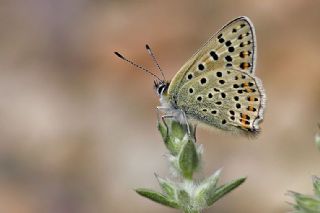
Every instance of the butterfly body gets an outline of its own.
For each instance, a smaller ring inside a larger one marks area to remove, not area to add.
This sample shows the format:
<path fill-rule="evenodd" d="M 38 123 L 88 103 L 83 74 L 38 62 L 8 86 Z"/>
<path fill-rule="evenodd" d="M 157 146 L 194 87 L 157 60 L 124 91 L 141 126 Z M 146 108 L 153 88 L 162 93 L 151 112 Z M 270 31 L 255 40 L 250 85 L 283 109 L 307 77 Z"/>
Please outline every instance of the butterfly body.
<path fill-rule="evenodd" d="M 160 109 L 167 115 L 171 115 L 177 120 L 184 124 L 187 120 L 194 121 L 228 131 L 240 133 L 255 134 L 259 132 L 259 123 L 262 121 L 265 102 L 265 94 L 261 82 L 254 74 L 255 66 L 256 42 L 254 28 L 250 21 L 247 17 L 239 17 L 229 23 L 216 34 L 193 56 L 186 62 L 174 77 L 170 83 L 160 82 L 155 84 L 160 100 L 161 105 Z"/>
<path fill-rule="evenodd" d="M 187 122 L 185 114 L 183 109 L 180 109 L 175 100 L 175 99 L 168 94 L 168 89 L 170 84 L 171 83 L 162 81 L 158 82 L 155 81 L 154 87 L 156 91 L 160 98 L 159 99 L 161 105 L 157 108 L 159 110 L 166 115 L 167 115 L 174 118 L 176 120 L 183 124 L 185 124 Z"/>

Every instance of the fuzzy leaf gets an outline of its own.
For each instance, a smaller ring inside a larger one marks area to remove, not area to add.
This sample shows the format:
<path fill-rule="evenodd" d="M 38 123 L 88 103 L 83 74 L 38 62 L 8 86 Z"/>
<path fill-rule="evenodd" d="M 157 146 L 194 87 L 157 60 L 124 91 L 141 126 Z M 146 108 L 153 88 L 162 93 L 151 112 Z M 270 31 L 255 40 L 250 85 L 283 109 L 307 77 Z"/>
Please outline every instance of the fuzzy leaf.
<path fill-rule="evenodd" d="M 195 197 L 196 201 L 200 204 L 198 205 L 208 205 L 208 200 L 210 204 L 211 199 L 209 198 L 214 197 L 216 188 L 221 172 L 221 170 L 218 170 L 201 184 L 197 189 Z"/>
<path fill-rule="evenodd" d="M 295 208 L 301 212 L 312 213 L 319 213 L 320 211 L 320 200 L 317 198 L 313 196 L 309 196 L 294 192 L 290 192 L 290 194 L 295 200 L 296 201 Z"/>
<path fill-rule="evenodd" d="M 166 206 L 173 208 L 179 208 L 178 204 L 175 201 L 168 198 L 162 194 L 158 192 L 148 189 L 136 189 L 135 191 L 142 196 L 147 198 L 153 201 Z"/>
<path fill-rule="evenodd" d="M 160 131 L 160 133 L 164 141 L 167 139 L 168 135 L 167 134 L 167 130 L 165 126 L 162 122 L 158 122 L 157 126 L 159 131 Z"/>
<path fill-rule="evenodd" d="M 192 179 L 193 173 L 198 166 L 199 162 L 199 157 L 198 157 L 196 149 L 195 144 L 192 140 L 188 140 L 184 145 L 182 148 L 180 153 L 179 154 L 179 167 L 181 170 L 183 176 L 187 179 Z"/>
<path fill-rule="evenodd" d="M 194 125 L 190 123 L 189 124 L 190 132 L 190 136 L 188 133 L 188 125 L 184 124 L 180 124 L 180 123 L 174 120 L 173 119 L 171 123 L 171 127 L 172 135 L 173 135 L 181 140 L 183 140 L 185 136 L 189 136 L 195 141 L 196 125 Z"/>
<path fill-rule="evenodd" d="M 178 201 L 180 204 L 180 206 L 185 207 L 187 207 L 190 203 L 190 197 L 188 193 L 184 190 L 178 190 L 177 195 Z"/>
<path fill-rule="evenodd" d="M 221 174 L 221 170 L 220 169 L 218 170 L 205 181 L 208 187 L 212 189 L 215 189 Z"/>
<path fill-rule="evenodd" d="M 234 180 L 229 183 L 223 185 L 217 188 L 213 194 L 208 194 L 211 196 L 207 198 L 207 202 L 208 206 L 210 206 L 215 202 L 233 190 L 243 183 L 246 179 L 247 178 L 239 178 L 241 179 Z"/>
<path fill-rule="evenodd" d="M 316 176 L 313 176 L 313 185 L 315 194 L 319 197 L 320 197 L 320 178 Z"/>
<path fill-rule="evenodd" d="M 171 127 L 172 135 L 177 138 L 181 140 L 183 139 L 187 132 L 186 125 L 183 125 L 178 122 L 174 120 L 172 120 L 171 125 Z"/>
<path fill-rule="evenodd" d="M 168 130 L 167 128 L 163 122 L 158 122 L 158 130 L 159 130 L 165 144 L 167 148 L 170 152 L 170 154 L 174 156 L 178 155 L 180 149 L 175 142 L 175 138 L 173 134 L 169 133 L 171 132 L 169 128 Z M 171 124 L 168 122 L 166 123 L 169 123 L 171 127 Z"/>
<path fill-rule="evenodd" d="M 174 200 L 175 198 L 175 190 L 176 192 L 175 185 L 173 183 L 167 180 L 160 178 L 157 174 L 156 177 L 161 187 L 161 188 L 163 191 L 168 197 L 169 198 Z"/>

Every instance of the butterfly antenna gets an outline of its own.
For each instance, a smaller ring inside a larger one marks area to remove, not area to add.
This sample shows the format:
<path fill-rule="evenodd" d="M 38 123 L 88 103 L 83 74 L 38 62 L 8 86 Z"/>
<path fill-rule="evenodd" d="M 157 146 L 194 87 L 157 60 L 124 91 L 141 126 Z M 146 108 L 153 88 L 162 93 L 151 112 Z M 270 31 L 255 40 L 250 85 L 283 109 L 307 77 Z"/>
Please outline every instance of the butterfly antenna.
<path fill-rule="evenodd" d="M 159 80 L 160 81 L 162 81 L 160 78 L 153 73 L 147 69 L 143 67 L 142 66 L 135 63 L 129 60 L 123 56 L 119 53 L 118 52 L 114 52 L 115 56 L 116 55 L 123 60 L 138 68 L 153 76 Z"/>
<path fill-rule="evenodd" d="M 165 78 L 164 73 L 157 61 L 156 58 L 148 44 L 146 44 L 146 48 L 149 54 L 152 58 L 154 63 L 158 68 L 159 69 L 164 80 L 165 82 Z"/>

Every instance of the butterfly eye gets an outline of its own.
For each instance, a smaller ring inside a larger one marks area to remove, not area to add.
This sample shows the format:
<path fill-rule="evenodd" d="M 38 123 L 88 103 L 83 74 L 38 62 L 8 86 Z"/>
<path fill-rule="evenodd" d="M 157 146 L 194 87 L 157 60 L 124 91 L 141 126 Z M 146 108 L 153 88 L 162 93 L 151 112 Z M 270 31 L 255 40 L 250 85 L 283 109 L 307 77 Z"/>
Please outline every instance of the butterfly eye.
<path fill-rule="evenodd" d="M 164 90 L 166 89 L 167 85 L 163 84 L 159 85 L 159 87 L 157 88 L 157 92 L 159 95 L 163 94 Z"/>

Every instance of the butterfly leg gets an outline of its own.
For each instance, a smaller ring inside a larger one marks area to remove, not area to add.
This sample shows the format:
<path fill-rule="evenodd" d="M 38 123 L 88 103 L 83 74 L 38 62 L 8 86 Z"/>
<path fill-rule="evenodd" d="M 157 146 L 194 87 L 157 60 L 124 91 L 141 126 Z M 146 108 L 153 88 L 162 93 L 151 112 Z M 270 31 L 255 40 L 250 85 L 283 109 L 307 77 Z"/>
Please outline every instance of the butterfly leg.
<path fill-rule="evenodd" d="M 182 110 L 180 110 L 182 114 L 184 119 L 187 126 L 187 129 L 189 137 L 191 137 L 190 125 L 189 125 L 185 112 Z"/>
<path fill-rule="evenodd" d="M 167 118 L 175 118 L 178 116 L 170 114 L 165 114 L 161 116 L 160 115 L 160 111 L 166 112 L 165 111 L 169 109 L 166 107 L 159 106 L 155 109 L 157 109 L 157 116 L 158 122 L 160 121 L 160 117 L 167 130 L 167 137 L 169 133 L 169 129 L 167 124 L 165 120 Z M 180 115 L 182 115 L 182 117 L 183 121 L 180 121 L 181 124 L 185 124 L 187 128 L 187 132 L 189 137 L 191 138 L 191 129 L 186 116 L 185 112 L 182 110 L 180 110 Z M 196 127 L 193 128 L 193 134 L 195 139 L 195 131 Z"/>
<path fill-rule="evenodd" d="M 157 106 L 156 109 L 157 115 L 157 119 L 159 123 L 160 120 L 160 111 L 164 111 L 166 108 L 161 106 Z"/>
<path fill-rule="evenodd" d="M 166 130 L 166 139 L 168 138 L 169 132 L 169 128 L 165 120 L 167 118 L 174 118 L 174 116 L 172 115 L 164 114 L 166 115 L 162 115 L 161 118 L 162 121 L 165 126 Z M 159 123 L 160 120 L 160 111 L 163 110 L 168 109 L 165 107 L 158 106 L 156 109 L 157 109 L 157 119 Z"/>
<path fill-rule="evenodd" d="M 170 115 L 164 115 L 162 116 L 161 117 L 162 121 L 164 124 L 166 128 L 166 139 L 168 137 L 169 133 L 169 129 L 167 124 L 165 120 L 167 118 L 174 118 L 174 116 Z"/>

